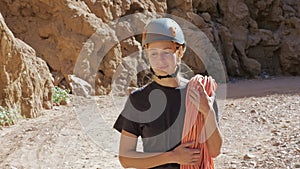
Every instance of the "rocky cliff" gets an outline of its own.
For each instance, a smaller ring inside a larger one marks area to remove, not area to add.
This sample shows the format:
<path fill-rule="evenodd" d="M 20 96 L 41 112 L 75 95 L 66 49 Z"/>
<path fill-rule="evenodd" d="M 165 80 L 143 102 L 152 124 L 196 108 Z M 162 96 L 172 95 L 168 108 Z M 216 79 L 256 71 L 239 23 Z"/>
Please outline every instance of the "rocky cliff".
<path fill-rule="evenodd" d="M 20 0 L 8 1 L 1 0 L 0 5 L 0 10 L 13 34 L 27 43 L 35 49 L 38 57 L 46 61 L 54 78 L 54 84 L 63 87 L 72 88 L 72 79 L 70 75 L 74 74 L 90 84 L 94 90 L 89 93 L 106 94 L 112 90 L 112 81 L 117 71 L 121 74 L 118 79 L 119 87 L 131 85 L 137 85 L 136 71 L 128 70 L 128 63 L 140 67 L 139 61 L 142 61 L 140 40 L 142 36 L 134 34 L 137 24 L 141 29 L 150 18 L 142 17 L 132 18 L 129 22 L 123 19 L 121 23 L 117 20 L 135 13 L 142 13 L 150 17 L 160 13 L 168 13 L 189 21 L 202 30 L 216 49 L 225 68 L 226 76 L 253 77 L 264 75 L 300 75 L 300 1 L 284 0 L 263 0 L 259 1 L 247 0 L 149 0 L 138 1 L 118 0 L 113 1 L 103 0 L 59 0 L 55 1 L 45 0 L 32 0 L 24 1 Z M 200 58 L 189 48 L 183 61 L 190 66 L 195 73 L 204 73 L 207 69 Z M 136 57 L 127 57 L 134 53 Z M 100 57 L 92 59 L 96 54 Z M 130 60 L 123 64 L 124 59 Z"/>
<path fill-rule="evenodd" d="M 35 117 L 39 115 L 42 108 L 52 108 L 52 102 L 51 98 L 52 94 L 51 88 L 52 90 L 53 85 L 50 72 L 46 62 L 36 56 L 35 50 L 19 39 L 14 37 L 11 31 L 7 27 L 1 14 L 0 15 L 0 51 L 1 49 L 0 56 L 0 106 L 15 110 L 19 112 L 23 115 L 27 117 Z"/>

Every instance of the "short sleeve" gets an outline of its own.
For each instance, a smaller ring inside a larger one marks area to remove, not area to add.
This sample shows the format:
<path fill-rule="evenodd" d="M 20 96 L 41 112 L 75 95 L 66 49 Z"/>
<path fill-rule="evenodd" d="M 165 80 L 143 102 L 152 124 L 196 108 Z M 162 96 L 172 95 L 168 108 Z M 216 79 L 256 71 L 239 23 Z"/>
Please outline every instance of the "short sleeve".
<path fill-rule="evenodd" d="M 140 127 L 139 123 L 131 121 L 132 120 L 129 120 L 121 114 L 120 114 L 115 123 L 113 127 L 115 129 L 120 132 L 122 132 L 122 130 L 124 130 L 137 136 L 137 137 L 141 135 L 140 128 Z"/>
<path fill-rule="evenodd" d="M 137 136 L 137 137 L 141 135 L 141 130 L 140 125 L 141 127 L 140 123 L 133 121 L 130 119 L 127 118 L 131 116 L 130 115 L 134 114 L 136 112 L 132 112 L 136 109 L 133 109 L 131 105 L 132 103 L 132 97 L 129 97 L 126 103 L 124 108 L 121 113 L 118 117 L 113 127 L 115 129 L 120 132 L 122 132 L 122 129 Z"/>

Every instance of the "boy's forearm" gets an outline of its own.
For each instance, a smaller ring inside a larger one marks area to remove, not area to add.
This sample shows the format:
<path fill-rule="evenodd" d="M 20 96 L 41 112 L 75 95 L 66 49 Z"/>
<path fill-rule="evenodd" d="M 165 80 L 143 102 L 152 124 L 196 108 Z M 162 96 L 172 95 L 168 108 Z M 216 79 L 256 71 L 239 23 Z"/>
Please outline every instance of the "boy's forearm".
<path fill-rule="evenodd" d="M 165 164 L 174 162 L 172 158 L 172 152 L 154 153 L 148 153 L 132 151 L 131 152 L 127 152 L 126 155 L 121 155 L 120 154 L 119 159 L 121 163 L 124 168 L 129 168 L 129 167 L 142 169 L 145 168 L 149 168 Z"/>
<path fill-rule="evenodd" d="M 222 136 L 217 123 L 214 110 L 212 109 L 210 113 L 209 112 L 207 117 L 205 117 L 205 131 L 207 140 L 206 140 L 210 155 L 213 157 L 219 156 L 222 144 Z"/>

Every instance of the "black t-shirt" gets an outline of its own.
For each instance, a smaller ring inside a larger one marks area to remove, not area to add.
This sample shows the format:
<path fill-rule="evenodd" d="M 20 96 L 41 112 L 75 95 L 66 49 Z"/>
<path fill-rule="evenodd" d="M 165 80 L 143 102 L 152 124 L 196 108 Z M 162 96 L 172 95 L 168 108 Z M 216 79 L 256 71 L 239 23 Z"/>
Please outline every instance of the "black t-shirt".
<path fill-rule="evenodd" d="M 124 130 L 142 138 L 144 152 L 162 152 L 171 151 L 181 143 L 182 132 L 185 114 L 185 107 L 187 83 L 177 88 L 162 86 L 154 81 L 153 82 L 131 93 L 126 103 L 124 108 L 115 123 L 113 127 L 120 132 L 124 129 Z M 180 169 L 180 164 L 167 164 L 155 167 L 152 169 Z M 215 111 L 217 115 L 217 109 Z"/>

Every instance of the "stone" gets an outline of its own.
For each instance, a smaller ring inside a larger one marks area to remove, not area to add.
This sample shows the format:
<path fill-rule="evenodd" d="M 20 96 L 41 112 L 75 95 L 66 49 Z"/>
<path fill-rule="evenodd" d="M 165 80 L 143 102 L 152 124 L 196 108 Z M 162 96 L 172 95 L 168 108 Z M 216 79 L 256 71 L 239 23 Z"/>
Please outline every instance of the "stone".
<path fill-rule="evenodd" d="M 199 28 L 203 28 L 208 27 L 207 24 L 208 23 L 205 23 L 204 19 L 200 16 L 192 12 L 188 12 L 187 15 L 187 17 L 191 20 L 193 24 L 197 26 Z"/>
<path fill-rule="evenodd" d="M 201 12 L 205 12 L 214 13 L 217 11 L 217 0 L 193 0 L 193 6 L 196 10 L 197 8 L 197 11 Z"/>
<path fill-rule="evenodd" d="M 238 168 L 236 164 L 231 164 L 233 165 L 230 165 L 229 169 L 237 169 Z"/>
<path fill-rule="evenodd" d="M 211 17 L 209 13 L 207 12 L 205 12 L 201 14 L 201 16 L 205 21 L 206 22 L 211 22 Z"/>
<path fill-rule="evenodd" d="M 239 162 L 237 161 L 231 161 L 230 164 L 239 164 Z"/>
<path fill-rule="evenodd" d="M 295 30 L 291 32 L 291 34 L 285 37 L 284 38 L 281 45 L 280 52 L 280 64 L 282 67 L 284 74 L 293 75 L 299 75 L 300 69 L 299 65 L 300 61 L 300 31 L 297 31 Z"/>
<path fill-rule="evenodd" d="M 69 77 L 71 82 L 71 86 L 72 94 L 76 95 L 77 96 L 82 96 L 87 97 L 95 94 L 95 91 L 91 84 L 90 84 L 82 79 L 79 78 L 74 75 L 70 75 Z"/>
<path fill-rule="evenodd" d="M 255 157 L 255 155 L 249 154 L 245 154 L 243 158 L 245 160 L 254 159 Z"/>

